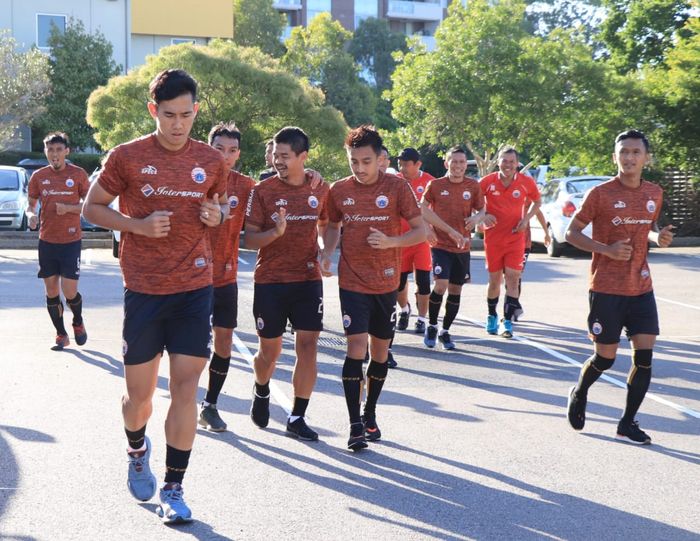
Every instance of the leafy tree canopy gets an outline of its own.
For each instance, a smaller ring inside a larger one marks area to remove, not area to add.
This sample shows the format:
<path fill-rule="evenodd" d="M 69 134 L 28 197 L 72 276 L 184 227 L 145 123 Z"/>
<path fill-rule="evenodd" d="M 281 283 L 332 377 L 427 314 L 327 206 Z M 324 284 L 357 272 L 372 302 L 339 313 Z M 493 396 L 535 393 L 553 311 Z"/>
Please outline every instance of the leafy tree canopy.
<path fill-rule="evenodd" d="M 285 16 L 274 8 L 272 0 L 233 0 L 234 24 L 234 42 L 242 46 L 257 47 L 264 52 L 273 56 L 279 56 L 284 52 L 284 48 L 279 40 L 287 23 Z"/>

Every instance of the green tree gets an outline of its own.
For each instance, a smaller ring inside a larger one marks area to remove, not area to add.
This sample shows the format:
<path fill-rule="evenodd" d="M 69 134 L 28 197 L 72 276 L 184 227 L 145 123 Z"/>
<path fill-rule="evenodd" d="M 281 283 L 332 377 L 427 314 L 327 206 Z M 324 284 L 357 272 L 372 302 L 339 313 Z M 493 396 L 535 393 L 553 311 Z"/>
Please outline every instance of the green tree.
<path fill-rule="evenodd" d="M 608 14 L 602 26 L 601 37 L 609 49 L 612 61 L 621 73 L 632 71 L 645 64 L 658 64 L 662 62 L 666 51 L 674 46 L 677 32 L 682 28 L 690 15 L 690 0 L 605 0 L 604 4 L 607 9 Z"/>
<path fill-rule="evenodd" d="M 380 93 L 391 87 L 391 75 L 395 68 L 396 62 L 392 54 L 396 51 L 406 52 L 408 48 L 405 34 L 391 32 L 387 20 L 370 17 L 361 21 L 350 40 L 348 51 L 359 65 L 370 75 L 370 81 Z"/>
<path fill-rule="evenodd" d="M 47 57 L 35 49 L 23 53 L 18 51 L 16 41 L 10 36 L 8 31 L 4 30 L 0 32 L 0 151 L 14 141 L 16 130 L 21 124 L 29 124 L 45 111 L 45 100 L 50 91 L 50 68 Z"/>
<path fill-rule="evenodd" d="M 352 35 L 337 21 L 332 21 L 330 13 L 321 13 L 312 20 L 308 27 L 298 27 L 294 29 L 291 36 L 286 42 L 287 51 L 282 60 L 282 64 L 294 74 L 305 78 L 313 85 L 321 89 L 326 97 L 327 103 L 341 111 L 350 125 L 354 126 L 372 121 L 377 99 L 369 87 L 359 77 L 359 68 L 352 57 L 345 49 Z"/>
<path fill-rule="evenodd" d="M 52 97 L 48 100 L 46 113 L 37 119 L 34 125 L 36 135 L 40 140 L 46 132 L 58 130 L 67 132 L 75 149 L 95 146 L 93 131 L 86 122 L 87 99 L 93 90 L 121 72 L 121 68 L 112 59 L 113 46 L 101 33 L 89 34 L 80 20 L 70 19 L 63 34 L 53 27 L 48 43 L 52 49 L 50 59 L 51 69 Z"/>
<path fill-rule="evenodd" d="M 280 40 L 287 23 L 286 17 L 274 8 L 272 0 L 233 0 L 234 24 L 234 34 L 233 41 L 240 45 L 250 47 L 258 47 L 264 52 L 273 56 L 280 56 L 285 51 Z"/>
<path fill-rule="evenodd" d="M 309 165 L 316 168 L 327 178 L 337 178 L 348 173 L 342 143 L 347 127 L 338 111 L 325 105 L 322 93 L 281 68 L 277 60 L 262 53 L 259 49 L 241 47 L 229 41 L 216 40 L 206 47 L 187 44 L 167 47 L 160 50 L 158 55 L 148 57 L 146 64 L 123 76 L 112 78 L 106 85 L 95 90 L 88 100 L 88 122 L 95 128 L 97 141 L 107 149 L 136 137 L 153 131 L 153 121 L 145 108 L 149 82 L 159 71 L 176 66 L 186 70 L 198 80 L 200 109 L 192 133 L 193 138 L 205 140 L 211 126 L 218 121 L 235 121 L 243 133 L 241 169 L 246 172 L 256 172 L 264 167 L 264 142 L 282 127 L 288 125 L 298 125 L 308 133 L 312 143 Z"/>

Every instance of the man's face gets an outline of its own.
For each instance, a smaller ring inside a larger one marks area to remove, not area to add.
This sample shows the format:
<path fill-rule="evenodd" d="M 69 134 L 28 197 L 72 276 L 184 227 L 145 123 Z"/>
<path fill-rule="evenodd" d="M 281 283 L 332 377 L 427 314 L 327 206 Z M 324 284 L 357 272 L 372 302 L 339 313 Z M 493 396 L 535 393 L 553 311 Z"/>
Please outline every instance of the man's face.
<path fill-rule="evenodd" d="M 616 143 L 613 158 L 618 167 L 620 173 L 628 175 L 641 175 L 642 170 L 648 161 L 649 156 L 641 139 L 628 138 Z"/>
<path fill-rule="evenodd" d="M 378 159 L 379 165 L 378 164 L 379 169 L 382 173 L 386 172 L 386 171 L 390 164 L 388 152 L 382 149 L 381 151 Z"/>
<path fill-rule="evenodd" d="M 309 152 L 304 151 L 297 155 L 292 149 L 289 144 L 281 143 L 275 143 L 273 147 L 273 161 L 274 167 L 281 179 L 286 179 L 292 176 L 297 177 L 304 174 L 304 164 Z"/>
<path fill-rule="evenodd" d="M 399 169 L 404 178 L 412 180 L 418 177 L 422 163 L 421 161 L 403 160 L 399 159 L 398 161 Z"/>
<path fill-rule="evenodd" d="M 266 165 L 269 169 L 269 167 L 273 167 L 274 163 L 273 154 L 273 144 L 268 144 L 266 146 L 265 159 Z"/>
<path fill-rule="evenodd" d="M 498 166 L 500 171 L 505 177 L 509 178 L 515 175 L 517 171 L 518 163 L 518 159 L 516 154 L 512 152 L 508 152 L 503 154 L 499 157 Z"/>
<path fill-rule="evenodd" d="M 450 176 L 460 178 L 464 177 L 467 167 L 467 160 L 466 155 L 460 152 L 455 152 L 444 162 Z"/>
<path fill-rule="evenodd" d="M 65 166 L 66 159 L 70 151 L 71 150 L 62 143 L 49 143 L 45 145 L 44 153 L 51 167 L 55 170 L 62 170 Z"/>
<path fill-rule="evenodd" d="M 218 136 L 213 139 L 212 146 L 221 152 L 225 160 L 228 169 L 233 169 L 240 156 L 240 152 L 239 141 L 235 138 L 224 136 Z"/>
<path fill-rule="evenodd" d="M 349 164 L 353 174 L 360 183 L 367 184 L 372 184 L 377 180 L 380 170 L 380 158 L 371 146 L 364 146 L 357 148 L 346 148 Z"/>
<path fill-rule="evenodd" d="M 199 104 L 194 102 L 191 94 L 187 93 L 171 100 L 162 101 L 158 104 L 150 102 L 148 105 L 149 112 L 156 122 L 157 131 L 159 136 L 159 140 L 163 146 L 169 150 L 177 150 L 183 147 L 186 143 L 191 131 L 198 109 Z"/>

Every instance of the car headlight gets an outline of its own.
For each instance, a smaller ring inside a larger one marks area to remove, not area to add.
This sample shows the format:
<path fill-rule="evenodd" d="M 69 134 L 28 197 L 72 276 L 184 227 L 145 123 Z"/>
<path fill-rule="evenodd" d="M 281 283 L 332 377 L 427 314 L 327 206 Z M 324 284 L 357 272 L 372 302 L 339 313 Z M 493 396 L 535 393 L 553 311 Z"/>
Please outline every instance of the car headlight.
<path fill-rule="evenodd" d="M 7 210 L 19 210 L 20 206 L 19 202 L 15 201 L 11 201 L 0 204 L 0 209 Z"/>

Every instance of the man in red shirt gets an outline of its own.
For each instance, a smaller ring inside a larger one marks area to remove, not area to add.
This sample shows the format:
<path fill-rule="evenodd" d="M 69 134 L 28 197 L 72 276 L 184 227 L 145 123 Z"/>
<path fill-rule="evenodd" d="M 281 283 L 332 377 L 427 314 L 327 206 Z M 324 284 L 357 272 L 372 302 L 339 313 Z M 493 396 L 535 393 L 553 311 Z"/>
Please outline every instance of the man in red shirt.
<path fill-rule="evenodd" d="M 41 202 L 41 222 L 38 247 L 39 263 L 38 277 L 44 280 L 47 309 L 56 331 L 55 345 L 50 348 L 58 352 L 70 344 L 63 320 L 64 307 L 60 297 L 61 289 L 73 316 L 72 326 L 76 343 L 81 346 L 88 340 L 82 316 L 82 298 L 78 290 L 78 281 L 80 272 L 81 236 L 80 214 L 82 209 L 82 201 L 88 193 L 89 185 L 88 174 L 81 168 L 65 162 L 70 150 L 68 136 L 61 132 L 53 132 L 44 137 L 44 149 L 49 165 L 38 170 L 32 176 L 28 187 L 29 205 L 29 227 L 35 230 L 38 220 L 36 213 L 37 203 Z"/>
<path fill-rule="evenodd" d="M 379 166 L 383 139 L 372 126 L 361 126 L 350 131 L 344 141 L 352 175 L 334 183 L 331 188 L 328 203 L 329 222 L 325 235 L 321 263 L 324 276 L 330 276 L 331 258 L 340 238 L 341 225 L 343 229 L 338 273 L 343 324 L 347 339 L 347 354 L 341 374 L 350 421 L 349 450 L 358 451 L 368 446 L 366 440 L 375 441 L 382 437 L 376 421 L 376 407 L 388 370 L 387 363 L 388 349 L 394 330 L 396 295 L 400 277 L 401 248 L 425 241 L 425 228 L 416 199 L 407 183 L 394 175 L 382 173 Z M 367 397 L 363 415 L 361 415 L 360 397 L 363 378 L 363 360 L 367 351 L 368 337 L 371 360 L 367 369 Z M 408 223 L 409 231 L 402 233 L 401 217 Z"/>
<path fill-rule="evenodd" d="M 225 431 L 227 426 L 218 413 L 217 401 L 226 379 L 229 370 L 233 332 L 237 325 L 238 305 L 237 275 L 240 233 L 244 222 L 245 210 L 249 196 L 256 183 L 252 178 L 233 170 L 240 156 L 241 133 L 233 123 L 219 123 L 210 130 L 208 144 L 222 153 L 229 171 L 226 190 L 230 209 L 227 219 L 219 226 L 209 230 L 213 255 L 213 287 L 212 324 L 214 349 L 209 366 L 209 381 L 199 418 L 199 424 L 211 431 L 218 432 Z"/>
<path fill-rule="evenodd" d="M 488 313 L 486 329 L 489 334 L 497 334 L 498 330 L 497 308 L 501 284 L 505 273 L 506 293 L 504 305 L 504 317 L 502 322 L 501 335 L 507 338 L 512 338 L 513 334 L 512 322 L 519 298 L 518 285 L 523 267 L 523 255 L 525 251 L 525 232 L 531 218 L 540 207 L 540 195 L 534 179 L 518 171 L 518 153 L 513 147 L 506 147 L 500 151 L 498 161 L 499 171 L 487 175 L 480 180 L 481 189 L 486 202 L 486 215 L 484 219 L 484 247 L 489 278 L 487 297 Z"/>
<path fill-rule="evenodd" d="M 632 342 L 632 364 L 628 378 L 626 406 L 617 427 L 617 438 L 636 444 L 651 444 L 651 438 L 641 430 L 635 418 L 650 384 L 653 346 L 659 331 L 658 317 L 647 257 L 649 242 L 655 242 L 661 247 L 668 247 L 673 240 L 672 226 L 668 225 L 659 232 L 657 222 L 662 206 L 663 191 L 659 186 L 641 179 L 643 168 L 649 161 L 649 143 L 645 135 L 637 130 L 628 130 L 616 136 L 613 158 L 618 168 L 618 175 L 589 191 L 580 208 L 572 219 L 566 234 L 566 240 L 576 247 L 593 253 L 590 276 L 588 328 L 589 334 L 594 343 L 594 353 L 583 365 L 577 385 L 570 388 L 568 398 L 568 422 L 575 431 L 584 429 L 588 390 L 604 371 L 612 367 L 617 353 L 621 331 L 625 328 L 628 339 Z M 588 223 L 592 223 L 592 239 L 581 233 Z"/>
<path fill-rule="evenodd" d="M 149 466 L 151 444 L 145 435 L 147 422 L 152 412 L 152 399 L 158 380 L 158 369 L 163 352 L 167 347 L 170 363 L 170 406 L 165 424 L 166 443 L 165 478 L 160 490 L 157 512 L 164 523 L 191 522 L 192 514 L 183 497 L 182 481 L 188 465 L 197 424 L 196 394 L 200 375 L 209 357 L 210 318 L 212 301 L 212 256 L 208 230 L 225 222 L 229 212 L 226 185 L 228 170 L 221 152 L 189 137 L 198 110 L 196 81 L 184 71 L 171 69 L 159 73 L 151 82 L 148 109 L 156 124 L 156 132 L 118 146 L 110 151 L 98 180 L 91 187 L 83 212 L 88 221 L 121 232 L 120 259 L 125 286 L 124 301 L 123 349 L 126 393 L 121 404 L 128 444 L 128 488 L 136 499 L 146 501 L 153 497 L 158 486 Z M 119 196 L 119 210 L 113 210 L 108 205 Z"/>

